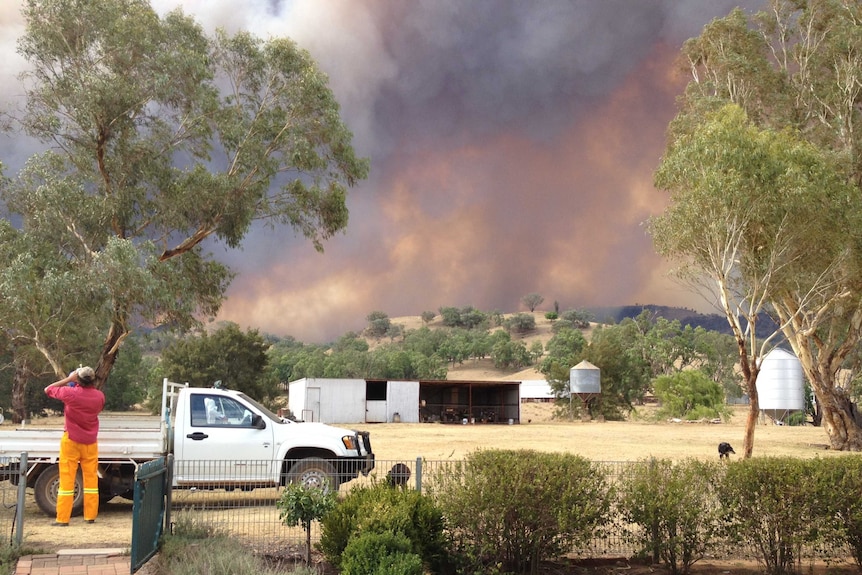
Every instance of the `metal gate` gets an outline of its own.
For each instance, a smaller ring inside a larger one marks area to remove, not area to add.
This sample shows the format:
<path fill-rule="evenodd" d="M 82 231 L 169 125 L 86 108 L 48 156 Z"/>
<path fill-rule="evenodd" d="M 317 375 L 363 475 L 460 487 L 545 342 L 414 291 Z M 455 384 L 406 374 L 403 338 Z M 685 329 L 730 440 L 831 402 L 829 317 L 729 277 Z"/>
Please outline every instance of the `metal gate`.
<path fill-rule="evenodd" d="M 131 573 L 135 573 L 158 551 L 159 543 L 167 521 L 165 516 L 169 509 L 170 489 L 172 481 L 171 473 L 173 456 L 169 455 L 140 465 L 136 475 L 134 494 L 132 527 L 131 564 Z"/>

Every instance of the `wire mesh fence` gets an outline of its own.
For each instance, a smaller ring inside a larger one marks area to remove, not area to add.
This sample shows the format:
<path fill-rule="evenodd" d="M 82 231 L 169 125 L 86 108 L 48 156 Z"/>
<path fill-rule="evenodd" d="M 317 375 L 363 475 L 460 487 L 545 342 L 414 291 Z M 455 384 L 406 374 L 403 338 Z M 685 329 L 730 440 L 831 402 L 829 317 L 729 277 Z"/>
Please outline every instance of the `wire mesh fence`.
<path fill-rule="evenodd" d="M 231 482 L 225 470 L 232 468 L 244 469 L 248 462 L 238 460 L 233 462 L 220 462 L 222 482 L 212 484 L 210 489 L 177 489 L 173 491 L 170 517 L 172 529 L 193 528 L 228 535 L 243 542 L 258 553 L 275 554 L 297 550 L 305 544 L 305 534 L 301 527 L 286 526 L 279 515 L 278 502 L 283 490 L 276 487 L 262 487 L 253 483 Z M 343 494 L 357 487 L 383 482 L 425 492 L 434 492 L 435 484 L 458 473 L 463 462 L 459 460 L 428 460 L 417 458 L 410 460 L 377 460 L 375 468 L 368 476 L 360 476 L 339 486 L 339 491 Z M 610 527 L 581 548 L 573 549 L 572 553 L 587 557 L 618 556 L 630 556 L 636 551 L 626 542 L 625 531 L 631 528 L 618 519 L 612 519 Z M 623 475 L 630 466 L 629 462 L 608 462 L 600 464 L 610 481 L 615 481 Z M 319 540 L 319 525 L 312 523 L 312 543 Z"/>
<path fill-rule="evenodd" d="M 23 534 L 23 515 L 26 481 L 21 478 L 25 477 L 27 456 L 25 452 L 19 456 L 0 456 L 0 528 L 4 534 L 9 533 L 2 545 L 21 545 Z"/>

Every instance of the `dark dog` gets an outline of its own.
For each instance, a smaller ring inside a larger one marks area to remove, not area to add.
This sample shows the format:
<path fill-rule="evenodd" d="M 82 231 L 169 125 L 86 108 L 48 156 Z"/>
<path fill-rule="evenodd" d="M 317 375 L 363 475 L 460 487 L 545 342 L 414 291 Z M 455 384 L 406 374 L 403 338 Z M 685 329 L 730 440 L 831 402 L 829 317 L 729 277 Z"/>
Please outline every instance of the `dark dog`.
<path fill-rule="evenodd" d="M 409 467 L 403 463 L 396 463 L 386 475 L 386 483 L 392 487 L 399 487 L 404 488 L 409 480 L 411 475 L 411 472 Z"/>
<path fill-rule="evenodd" d="M 721 442 L 718 446 L 718 450 L 720 459 L 729 458 L 729 454 L 735 454 L 734 450 L 730 444 L 726 442 Z"/>

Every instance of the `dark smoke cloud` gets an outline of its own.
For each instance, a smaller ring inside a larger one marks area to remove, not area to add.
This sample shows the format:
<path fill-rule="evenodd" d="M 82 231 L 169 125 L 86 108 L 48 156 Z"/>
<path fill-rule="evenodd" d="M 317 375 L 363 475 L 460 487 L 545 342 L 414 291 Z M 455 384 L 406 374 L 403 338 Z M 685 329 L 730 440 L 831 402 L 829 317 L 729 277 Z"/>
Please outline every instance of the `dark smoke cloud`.
<path fill-rule="evenodd" d="M 208 28 L 249 29 L 264 36 L 287 35 L 309 50 L 329 76 L 359 153 L 372 159 L 371 177 L 349 195 L 351 220 L 347 233 L 328 242 L 322 255 L 288 231 L 254 230 L 239 252 L 213 247 L 214 253 L 238 271 L 220 318 L 280 335 L 292 335 L 304 341 L 325 341 L 364 327 L 366 314 L 376 309 L 396 317 L 444 307 L 472 305 L 483 310 L 515 311 L 525 293 L 540 292 L 549 308 L 556 299 L 563 308 L 641 303 L 703 307 L 707 305 L 666 278 L 666 265 L 655 254 L 643 224 L 648 217 L 661 211 L 665 197 L 652 187 L 652 174 L 663 150 L 665 130 L 685 81 L 676 71 L 675 60 L 682 42 L 738 3 L 719 0 L 539 0 L 444 0 L 405 2 L 393 0 L 155 0 L 152 5 L 161 12 L 180 6 Z M 5 3 L 0 12 L 4 48 L 14 26 Z"/>

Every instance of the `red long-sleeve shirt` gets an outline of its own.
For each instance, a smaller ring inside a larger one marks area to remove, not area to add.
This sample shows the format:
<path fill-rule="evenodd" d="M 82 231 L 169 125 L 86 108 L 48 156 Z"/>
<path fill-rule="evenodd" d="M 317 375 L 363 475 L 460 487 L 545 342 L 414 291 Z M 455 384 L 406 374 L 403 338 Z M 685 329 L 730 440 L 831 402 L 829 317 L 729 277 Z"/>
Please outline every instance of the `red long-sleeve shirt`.
<path fill-rule="evenodd" d="M 78 385 L 72 387 L 66 386 L 46 388 L 45 392 L 50 397 L 61 400 L 64 404 L 65 430 L 72 441 L 83 444 L 91 444 L 96 442 L 99 429 L 99 420 L 98 416 L 105 404 L 105 396 L 101 391 L 93 387 L 86 387 Z"/>

